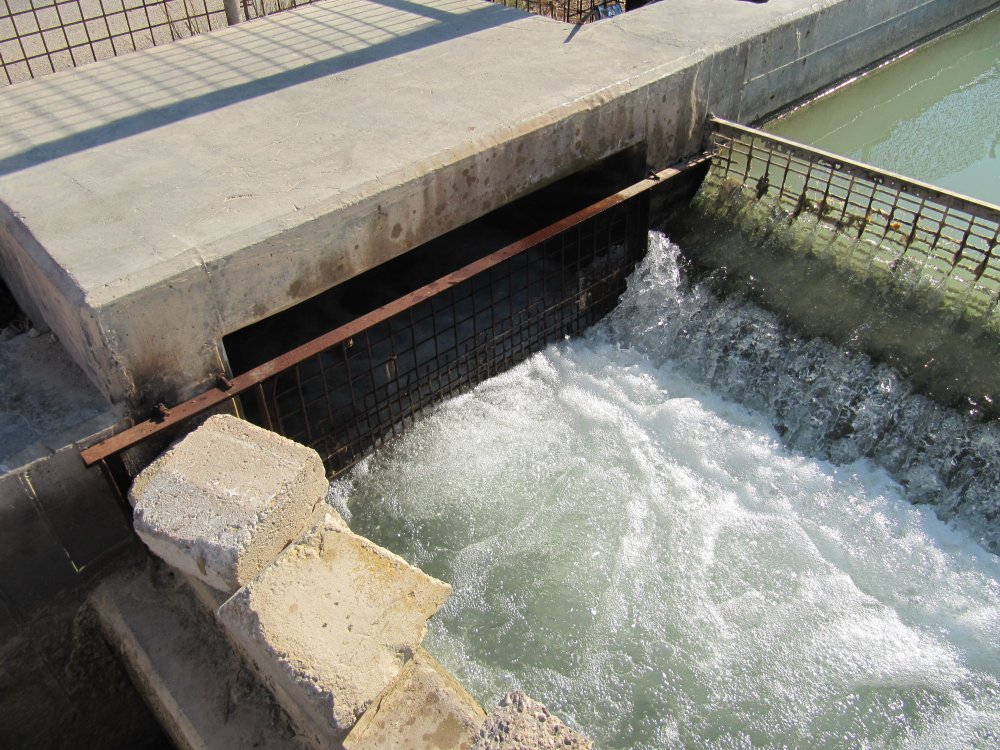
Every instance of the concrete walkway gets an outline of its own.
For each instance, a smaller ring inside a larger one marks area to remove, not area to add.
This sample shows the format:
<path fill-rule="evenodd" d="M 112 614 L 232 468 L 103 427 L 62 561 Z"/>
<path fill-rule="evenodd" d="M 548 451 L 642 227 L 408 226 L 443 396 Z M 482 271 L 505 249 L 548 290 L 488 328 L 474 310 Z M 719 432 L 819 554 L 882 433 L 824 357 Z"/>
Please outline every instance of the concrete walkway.
<path fill-rule="evenodd" d="M 993 0 L 773 0 L 764 6 L 736 0 L 668 0 L 623 16 L 578 28 L 474 0 L 333 0 L 173 44 L 5 88 L 0 100 L 0 269 L 25 311 L 53 329 L 89 378 L 111 401 L 175 401 L 201 389 L 226 367 L 222 336 L 297 303 L 543 185 L 628 146 L 645 143 L 649 165 L 661 167 L 698 147 L 701 123 L 709 110 L 739 121 L 753 120 L 947 24 L 992 4 Z"/>

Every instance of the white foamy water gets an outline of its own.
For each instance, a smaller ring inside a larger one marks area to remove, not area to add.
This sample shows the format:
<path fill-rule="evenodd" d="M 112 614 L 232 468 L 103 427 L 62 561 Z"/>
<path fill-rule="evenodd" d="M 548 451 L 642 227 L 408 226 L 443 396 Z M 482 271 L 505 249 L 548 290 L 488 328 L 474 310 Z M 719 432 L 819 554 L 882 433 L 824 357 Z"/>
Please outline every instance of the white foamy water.
<path fill-rule="evenodd" d="M 932 506 L 911 504 L 902 485 L 869 459 L 848 460 L 842 428 L 806 447 L 802 425 L 813 424 L 807 400 L 801 415 L 774 391 L 755 400 L 762 387 L 743 381 L 748 373 L 719 366 L 722 337 L 696 322 L 718 318 L 725 305 L 680 282 L 675 248 L 657 234 L 619 310 L 585 337 L 553 347 L 441 408 L 332 488 L 330 500 L 350 514 L 352 527 L 454 585 L 454 594 L 432 623 L 425 644 L 487 706 L 512 687 L 521 687 L 592 736 L 600 748 L 896 748 L 993 748 L 1000 745 L 1000 572 L 996 558 L 936 517 Z M 741 310 L 744 348 L 767 347 L 775 335 L 759 312 Z M 902 387 L 878 371 L 873 392 L 883 392 L 905 423 Z M 890 467 L 913 484 L 948 471 L 907 465 Z M 772 425 L 777 419 L 797 450 L 837 458 L 835 464 L 787 448 Z M 994 447 L 994 431 L 966 434 L 968 444 Z M 752 411 L 719 394 L 733 391 L 762 411 Z M 818 357 L 815 368 L 839 367 L 834 353 Z M 855 403 L 858 422 L 879 423 Z M 859 425 L 850 444 L 888 443 L 862 439 Z M 781 380 L 777 362 L 761 378 Z"/>

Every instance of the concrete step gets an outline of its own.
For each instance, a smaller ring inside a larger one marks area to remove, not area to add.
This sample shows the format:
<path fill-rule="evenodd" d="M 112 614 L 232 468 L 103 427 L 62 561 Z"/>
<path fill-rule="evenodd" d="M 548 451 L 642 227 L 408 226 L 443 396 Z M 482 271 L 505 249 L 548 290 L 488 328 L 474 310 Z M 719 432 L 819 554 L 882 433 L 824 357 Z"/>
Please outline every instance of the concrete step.
<path fill-rule="evenodd" d="M 405 666 L 399 675 L 364 713 L 344 741 L 345 750 L 383 750 L 390 747 L 396 750 L 468 750 L 477 738 L 479 729 L 486 717 L 485 712 L 452 675 L 422 648 L 418 648 L 414 657 Z"/>
<path fill-rule="evenodd" d="M 399 674 L 415 654 L 426 629 L 426 623 L 451 592 L 448 585 L 430 577 L 389 552 L 349 530 L 332 510 L 219 609 L 219 618 L 231 638 L 258 669 L 268 687 L 315 748 L 338 747 L 359 718 Z"/>
<path fill-rule="evenodd" d="M 105 579 L 90 598 L 106 638 L 116 650 L 140 692 L 177 747 L 186 750 L 261 748 L 302 750 L 296 732 L 288 718 L 228 642 L 211 617 L 174 572 L 153 559 L 144 567 L 123 571 Z"/>

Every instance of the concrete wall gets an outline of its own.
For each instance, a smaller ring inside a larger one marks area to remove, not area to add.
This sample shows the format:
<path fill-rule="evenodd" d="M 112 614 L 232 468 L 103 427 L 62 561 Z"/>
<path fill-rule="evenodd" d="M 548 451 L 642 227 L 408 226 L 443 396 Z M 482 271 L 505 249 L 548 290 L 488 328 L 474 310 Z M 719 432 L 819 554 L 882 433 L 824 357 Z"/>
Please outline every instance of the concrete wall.
<path fill-rule="evenodd" d="M 776 0 L 760 6 L 735 0 L 673 0 L 580 29 L 471 2 L 356 2 L 320 5 L 123 59 L 12 87 L 0 97 L 0 112 L 36 110 L 0 149 L 0 197 L 7 205 L 7 239 L 0 243 L 0 267 L 23 303 L 28 295 L 94 383 L 112 400 L 134 403 L 177 400 L 203 389 L 226 365 L 221 336 L 295 304 L 534 189 L 631 145 L 646 142 L 651 166 L 661 167 L 698 148 L 707 111 L 749 122 L 993 3 L 986 0 Z M 31 118 L 45 117 L 47 102 L 77 82 L 79 99 L 135 84 L 133 99 L 91 108 L 76 126 L 62 99 L 52 113 L 69 135 L 29 130 Z M 347 43 L 336 27 L 354 19 L 397 33 Z M 264 146 L 242 136 L 266 134 Z M 37 248 L 43 248 L 53 263 L 39 262 Z"/>

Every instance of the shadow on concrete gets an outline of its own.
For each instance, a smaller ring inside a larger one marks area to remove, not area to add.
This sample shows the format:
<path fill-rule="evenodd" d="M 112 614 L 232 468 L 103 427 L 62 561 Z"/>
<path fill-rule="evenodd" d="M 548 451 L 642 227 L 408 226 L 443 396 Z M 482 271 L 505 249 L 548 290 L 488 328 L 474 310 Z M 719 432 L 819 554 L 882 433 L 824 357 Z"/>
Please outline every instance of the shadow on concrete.
<path fill-rule="evenodd" d="M 370 14 L 359 20 L 362 28 L 391 34 L 389 39 L 321 59 L 287 70 L 224 87 L 138 112 L 31 147 L 19 153 L 0 159 L 0 177 L 78 152 L 119 140 L 287 88 L 437 44 L 524 19 L 528 14 L 485 1 L 482 8 L 457 12 L 404 0 L 370 0 L 371 4 L 381 6 L 389 10 L 380 29 Z M 235 59 L 223 64 L 237 74 L 245 70 L 237 66 L 241 56 L 251 67 L 260 51 L 253 48 L 253 38 L 245 45 L 233 44 L 229 35 L 221 34 L 212 41 L 217 45 L 229 43 Z M 398 33 L 394 28 L 401 18 L 392 11 L 425 17 L 433 22 L 408 32 Z M 347 39 L 363 43 L 363 35 L 354 34 L 331 22 L 319 23 Z M 311 34 L 297 33 L 308 44 L 337 48 L 329 39 Z M 259 19 L 257 28 L 244 30 L 256 33 L 255 40 L 269 31 L 262 23 L 272 19 Z M 145 80 L 147 85 L 157 85 L 156 78 Z M 120 98 L 127 101 L 129 92 L 123 91 Z"/>

